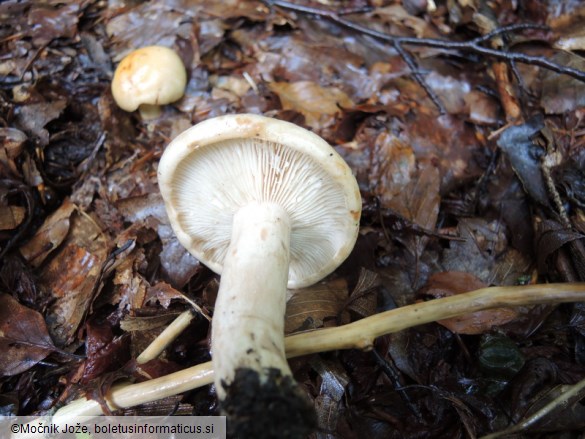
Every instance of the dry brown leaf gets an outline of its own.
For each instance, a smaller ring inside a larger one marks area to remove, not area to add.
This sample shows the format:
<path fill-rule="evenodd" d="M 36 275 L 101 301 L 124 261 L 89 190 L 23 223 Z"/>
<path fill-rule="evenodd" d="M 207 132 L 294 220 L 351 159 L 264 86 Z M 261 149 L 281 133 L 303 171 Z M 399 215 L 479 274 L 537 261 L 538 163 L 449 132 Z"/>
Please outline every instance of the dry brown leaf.
<path fill-rule="evenodd" d="M 58 118 L 67 105 L 66 100 L 57 100 L 50 102 L 25 105 L 17 109 L 16 114 L 16 119 L 18 123 L 18 128 L 22 129 L 25 133 L 37 136 L 42 145 L 47 145 L 49 142 L 49 133 L 44 127 L 51 121 Z"/>
<path fill-rule="evenodd" d="M 508 239 L 505 225 L 500 221 L 495 220 L 491 222 L 478 218 L 461 218 L 457 226 L 457 235 L 465 241 L 449 241 L 449 248 L 444 251 L 442 258 L 442 265 L 446 271 L 471 273 L 486 283 L 493 282 L 496 256 L 502 254 L 508 246 Z"/>
<path fill-rule="evenodd" d="M 125 256 L 118 266 L 116 267 L 113 282 L 115 286 L 115 292 L 109 300 L 112 305 L 117 304 L 120 309 L 127 309 L 134 310 L 142 307 L 144 303 L 147 289 L 150 285 L 139 272 L 140 266 L 146 264 L 144 253 L 144 249 L 135 249 L 129 255 Z"/>
<path fill-rule="evenodd" d="M 455 333 L 472 335 L 485 333 L 496 327 L 512 321 L 518 316 L 518 312 L 512 308 L 503 307 L 482 311 L 476 312 L 438 321 L 437 322 L 451 331 Z M 424 292 L 429 295 L 435 298 L 448 297 L 453 295 L 460 294 L 489 286 L 470 273 L 458 272 L 442 272 L 434 274 L 430 277 Z"/>
<path fill-rule="evenodd" d="M 340 107 L 349 108 L 354 105 L 351 99 L 340 89 L 333 87 L 329 87 L 325 88 L 314 82 L 310 81 L 299 81 L 294 83 L 280 82 L 273 82 L 268 84 L 270 89 L 279 96 L 283 109 L 288 110 L 293 110 L 303 114 L 307 125 L 315 129 L 328 124 L 332 119 L 333 116 L 340 112 Z"/>
<path fill-rule="evenodd" d="M 380 283 L 380 279 L 378 274 L 372 271 L 362 268 L 357 282 L 348 300 L 347 309 L 355 313 L 361 318 L 367 317 L 372 315 L 375 313 L 377 305 L 377 288 Z"/>
<path fill-rule="evenodd" d="M 156 230 L 163 244 L 163 249 L 159 256 L 163 272 L 172 285 L 177 288 L 183 287 L 201 268 L 199 261 L 189 253 L 178 241 L 170 226 L 160 193 L 156 192 L 147 195 L 122 199 L 117 202 L 116 206 L 126 221 L 130 221 L 134 224 L 122 234 L 129 235 L 125 239 L 135 236 L 143 229 L 151 229 Z"/>
<path fill-rule="evenodd" d="M 0 206 L 0 230 L 12 230 L 18 227 L 22 222 L 26 216 L 26 208 L 19 206 L 14 206 L 11 205 L 7 206 Z"/>
<path fill-rule="evenodd" d="M 41 314 L 22 305 L 8 294 L 0 294 L 0 353 L 0 376 L 11 376 L 25 371 L 39 362 L 56 349 L 48 333 L 46 325 Z"/>
<path fill-rule="evenodd" d="M 107 240 L 95 222 L 85 214 L 77 213 L 72 216 L 70 231 L 61 248 L 43 269 L 40 278 L 41 285 L 48 291 L 55 300 L 48 313 L 47 320 L 50 332 L 58 346 L 65 346 L 73 340 L 74 334 L 89 308 L 95 293 L 99 287 L 100 273 L 108 253 L 108 245 Z"/>
<path fill-rule="evenodd" d="M 369 177 L 373 192 L 378 196 L 381 202 L 382 206 L 386 207 L 390 204 L 392 199 L 404 191 L 409 183 L 416 169 L 416 161 L 414 153 L 410 145 L 407 145 L 394 136 L 384 131 L 379 134 L 375 139 L 371 171 Z"/>
<path fill-rule="evenodd" d="M 543 73 L 543 83 L 541 100 L 541 104 L 546 114 L 560 114 L 575 110 L 577 108 L 585 106 L 585 84 L 577 79 L 551 71 L 545 70 Z M 585 70 L 585 58 L 570 52 L 561 51 L 553 55 L 552 60 L 561 64 L 581 71 Z"/>
<path fill-rule="evenodd" d="M 437 168 L 429 162 L 421 162 L 418 168 L 418 174 L 414 176 L 401 192 L 386 202 L 383 206 L 390 208 L 415 224 L 427 230 L 434 230 L 438 216 L 440 204 L 440 176 Z M 425 247 L 429 238 L 424 236 L 407 235 L 404 243 L 410 250 L 414 254 L 421 254 Z"/>
<path fill-rule="evenodd" d="M 28 20 L 36 25 L 31 30 L 34 44 L 38 47 L 48 44 L 51 41 L 58 38 L 71 38 L 76 36 L 80 12 L 80 5 L 74 2 L 66 3 L 57 8 L 53 6 L 46 5 L 39 2 L 30 11 L 28 15 Z"/>
<path fill-rule="evenodd" d="M 71 215 L 76 207 L 68 198 L 62 204 L 57 211 L 47 217 L 43 224 L 37 231 L 33 238 L 20 247 L 20 254 L 34 267 L 39 267 L 49 254 L 55 250 L 63 241 L 69 231 Z"/>
<path fill-rule="evenodd" d="M 291 332 L 323 326 L 323 322 L 327 319 L 331 319 L 336 317 L 342 309 L 348 297 L 348 292 L 346 282 L 342 280 L 337 282 L 332 282 L 324 284 L 319 284 L 306 288 L 295 290 L 294 294 L 287 303 L 285 319 L 285 333 L 291 333 Z"/>
<path fill-rule="evenodd" d="M 177 290 L 170 285 L 164 282 L 158 282 L 158 283 L 148 288 L 145 303 L 149 302 L 150 300 L 155 299 L 159 301 L 161 305 L 165 308 L 169 307 L 173 299 L 179 300 L 188 304 L 198 313 L 211 322 L 211 317 L 206 310 L 202 308 L 196 303 L 180 291 Z"/>
<path fill-rule="evenodd" d="M 416 118 L 416 122 L 405 125 L 405 132 L 400 138 L 411 146 L 418 160 L 432 161 L 438 167 L 441 178 L 441 190 L 444 194 L 451 188 L 471 179 L 476 178 L 484 172 L 475 159 L 482 154 L 483 145 L 478 139 L 476 130 L 462 118 L 448 114 L 438 117 L 421 111 Z"/>
<path fill-rule="evenodd" d="M 426 20 L 417 17 L 411 14 L 401 5 L 389 5 L 391 6 L 380 7 L 375 9 L 375 14 L 381 17 L 382 20 L 399 27 L 404 26 L 411 29 L 415 33 L 416 37 L 422 38 L 425 37 L 436 37 L 438 36 L 433 27 Z"/>

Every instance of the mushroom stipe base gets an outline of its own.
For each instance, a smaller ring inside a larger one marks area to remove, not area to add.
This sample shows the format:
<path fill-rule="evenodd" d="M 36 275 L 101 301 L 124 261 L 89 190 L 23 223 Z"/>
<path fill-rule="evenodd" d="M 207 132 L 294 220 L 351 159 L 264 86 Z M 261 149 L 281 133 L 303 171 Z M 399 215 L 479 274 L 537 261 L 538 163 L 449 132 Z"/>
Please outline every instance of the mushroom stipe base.
<path fill-rule="evenodd" d="M 305 438 L 309 434 L 316 429 L 317 421 L 314 409 L 308 398 L 299 387 L 290 375 L 282 375 L 280 370 L 276 368 L 270 369 L 263 375 L 269 379 L 262 383 L 259 375 L 256 371 L 246 368 L 241 368 L 236 371 L 234 382 L 229 385 L 222 383 L 226 396 L 221 403 L 222 414 L 227 416 L 227 427 L 228 437 L 243 438 L 266 437 L 297 439 Z"/>

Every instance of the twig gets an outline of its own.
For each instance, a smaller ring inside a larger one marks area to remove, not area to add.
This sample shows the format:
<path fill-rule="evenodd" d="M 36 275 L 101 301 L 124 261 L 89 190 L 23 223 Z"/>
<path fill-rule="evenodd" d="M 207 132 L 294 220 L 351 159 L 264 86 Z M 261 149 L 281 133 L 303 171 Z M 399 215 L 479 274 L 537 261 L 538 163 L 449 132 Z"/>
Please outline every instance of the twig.
<path fill-rule="evenodd" d="M 194 317 L 193 313 L 189 310 L 182 313 L 154 339 L 144 351 L 135 359 L 138 364 L 143 364 L 158 357 L 166 348 L 172 342 L 188 327 Z"/>
<path fill-rule="evenodd" d="M 440 99 L 436 94 L 432 88 L 427 84 L 419 70 L 417 65 L 415 61 L 409 53 L 403 48 L 399 42 L 395 41 L 394 43 L 394 47 L 398 53 L 403 59 L 407 65 L 410 69 L 414 78 L 419 85 L 425 90 L 429 97 L 438 109 L 441 115 L 446 114 L 446 109 Z"/>
<path fill-rule="evenodd" d="M 565 283 L 557 284 L 483 288 L 472 292 L 410 305 L 381 313 L 340 327 L 324 329 L 297 334 L 287 337 L 285 341 L 287 357 L 291 358 L 321 352 L 343 349 L 354 349 L 371 350 L 375 339 L 380 336 L 415 326 L 482 310 L 501 307 L 550 303 L 585 301 L 585 283 Z M 137 384 L 131 384 L 112 389 L 106 397 L 109 406 L 114 410 L 154 401 L 213 383 L 213 373 L 211 361 L 159 378 Z M 98 401 L 81 398 L 60 409 L 54 414 L 53 421 L 57 423 L 72 422 L 79 416 L 97 416 L 102 414 L 102 409 Z"/>
<path fill-rule="evenodd" d="M 487 34 L 471 40 L 460 42 L 429 38 L 406 37 L 389 35 L 363 26 L 341 17 L 333 11 L 328 11 L 310 7 L 297 5 L 290 2 L 278 0 L 263 0 L 268 6 L 276 6 L 293 11 L 310 14 L 327 19 L 347 28 L 383 41 L 387 41 L 393 44 L 432 47 L 478 54 L 491 57 L 509 62 L 516 62 L 538 66 L 562 74 L 569 75 L 585 83 L 585 72 L 574 68 L 561 65 L 542 57 L 528 55 L 516 52 L 509 52 L 482 46 L 480 45 L 490 39 L 503 33 L 526 29 L 549 29 L 545 26 L 534 24 L 517 24 L 496 29 Z"/>
<path fill-rule="evenodd" d="M 554 410 L 560 407 L 567 407 L 581 399 L 583 390 L 585 389 L 585 379 L 584 379 L 570 387 L 567 391 L 562 393 L 536 412 L 530 415 L 518 424 L 501 431 L 484 436 L 480 439 L 494 439 L 523 431 L 533 426 Z"/>

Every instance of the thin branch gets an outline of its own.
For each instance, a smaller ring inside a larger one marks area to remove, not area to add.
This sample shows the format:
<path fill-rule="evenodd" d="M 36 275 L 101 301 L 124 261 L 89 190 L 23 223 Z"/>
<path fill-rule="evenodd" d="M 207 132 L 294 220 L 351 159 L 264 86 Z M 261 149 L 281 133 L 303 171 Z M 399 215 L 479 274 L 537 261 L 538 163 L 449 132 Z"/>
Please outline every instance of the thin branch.
<path fill-rule="evenodd" d="M 415 326 L 482 310 L 501 307 L 512 306 L 585 301 L 585 283 L 566 283 L 509 287 L 490 287 L 459 295 L 418 303 L 388 311 L 339 327 L 323 329 L 296 334 L 285 338 L 287 358 L 341 349 L 354 349 L 371 350 L 375 339 L 379 336 L 400 331 Z M 106 397 L 109 406 L 113 410 L 150 402 L 194 389 L 213 382 L 213 369 L 210 361 L 158 378 L 136 384 L 126 384 L 112 389 Z M 74 422 L 78 416 L 97 416 L 103 413 L 99 402 L 83 398 L 72 402 L 58 410 L 53 417 L 53 422 L 60 423 Z"/>
<path fill-rule="evenodd" d="M 480 44 L 488 41 L 495 37 L 505 33 L 514 32 L 522 30 L 532 29 L 543 30 L 549 30 L 549 26 L 532 23 L 519 23 L 496 28 L 493 30 L 486 34 L 476 38 L 471 41 L 475 44 Z"/>
<path fill-rule="evenodd" d="M 422 38 L 395 36 L 386 34 L 363 26 L 341 17 L 334 12 L 295 4 L 287 1 L 275 0 L 264 0 L 265 3 L 271 6 L 277 6 L 289 10 L 313 15 L 324 18 L 352 30 L 392 44 L 432 47 L 478 54 L 510 62 L 517 62 L 541 67 L 555 72 L 573 77 L 585 83 L 585 72 L 574 68 L 561 65 L 543 57 L 527 55 L 522 53 L 504 51 L 481 46 L 480 44 L 504 32 L 526 29 L 548 29 L 543 26 L 535 24 L 517 24 L 496 29 L 487 34 L 472 40 L 460 42 L 429 38 Z"/>
<path fill-rule="evenodd" d="M 553 412 L 553 411 L 568 407 L 575 403 L 583 397 L 583 392 L 585 388 L 585 378 L 579 382 L 573 385 L 568 387 L 568 390 L 563 392 L 543 407 L 534 413 L 529 415 L 517 424 L 504 430 L 483 436 L 481 439 L 494 439 L 505 436 L 507 437 L 520 432 L 527 430 L 535 425 L 545 417 Z"/>
<path fill-rule="evenodd" d="M 432 88 L 427 84 L 419 70 L 417 65 L 415 61 L 412 57 L 408 52 L 404 50 L 400 43 L 395 41 L 394 43 L 394 47 L 406 63 L 410 69 L 415 80 L 425 91 L 438 109 L 441 115 L 446 114 L 446 110 L 440 98 L 436 94 Z"/>

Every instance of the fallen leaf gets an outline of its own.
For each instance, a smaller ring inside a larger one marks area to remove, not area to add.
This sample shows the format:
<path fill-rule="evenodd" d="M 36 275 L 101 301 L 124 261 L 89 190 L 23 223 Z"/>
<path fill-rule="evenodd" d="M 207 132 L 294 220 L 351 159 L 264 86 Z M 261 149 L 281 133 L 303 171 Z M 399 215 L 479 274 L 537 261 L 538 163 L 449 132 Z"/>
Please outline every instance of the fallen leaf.
<path fill-rule="evenodd" d="M 440 176 L 437 168 L 429 162 L 423 162 L 419 164 L 417 173 L 409 182 L 400 193 L 383 205 L 397 212 L 405 218 L 410 221 L 426 230 L 434 230 L 438 216 L 441 197 L 439 193 L 440 187 Z M 410 250 L 414 254 L 421 254 L 425 247 L 429 239 L 427 236 L 419 236 L 410 234 L 406 236 L 404 243 Z"/>
<path fill-rule="evenodd" d="M 83 372 L 81 379 L 81 383 L 87 383 L 92 380 L 99 377 L 104 373 L 116 370 L 124 365 L 130 358 L 130 338 L 128 334 L 115 337 L 113 333 L 112 328 L 107 321 L 101 321 L 97 319 L 93 319 L 86 324 L 86 359 L 82 365 Z"/>
<path fill-rule="evenodd" d="M 543 272 L 547 272 L 547 259 L 554 255 L 565 245 L 578 240 L 583 240 L 585 237 L 582 233 L 572 230 L 561 224 L 551 219 L 543 220 L 538 226 L 537 229 L 536 243 L 537 259 L 539 271 Z"/>
<path fill-rule="evenodd" d="M 509 159 L 512 166 L 516 174 L 522 183 L 525 190 L 534 200 L 545 206 L 549 206 L 548 195 L 542 175 L 540 159 L 538 157 L 538 153 L 539 147 L 534 143 L 533 139 L 544 127 L 542 115 L 537 115 L 524 124 L 515 126 L 511 126 L 504 130 L 497 142 L 498 146 L 502 149 Z"/>
<path fill-rule="evenodd" d="M 452 187 L 457 187 L 471 179 L 477 178 L 486 171 L 478 162 L 477 158 L 482 156 L 485 145 L 478 139 L 476 130 L 462 118 L 448 114 L 437 116 L 421 112 L 416 116 L 415 123 L 405 124 L 404 131 L 399 137 L 401 141 L 412 148 L 418 161 L 430 161 L 438 167 L 441 178 L 440 193 L 448 193 Z"/>
<path fill-rule="evenodd" d="M 12 172 L 16 175 L 18 174 L 17 166 L 13 161 L 22 153 L 27 137 L 22 131 L 12 128 L 0 127 L 0 163 L 10 168 Z"/>
<path fill-rule="evenodd" d="M 22 222 L 26 216 L 26 209 L 21 206 L 14 206 L 11 205 L 7 206 L 0 206 L 0 230 L 12 230 L 18 227 Z"/>
<path fill-rule="evenodd" d="M 22 305 L 8 294 L 1 293 L 0 298 L 0 353 L 0 375 L 5 376 L 12 376 L 23 372 L 32 367 L 56 349 L 50 337 L 44 320 L 41 314 Z"/>
<path fill-rule="evenodd" d="M 442 265 L 446 271 L 455 272 L 464 272 L 472 274 L 485 283 L 491 283 L 494 275 L 494 268 L 496 264 L 496 257 L 506 250 L 508 241 L 505 225 L 500 221 L 495 220 L 490 222 L 479 218 L 461 218 L 457 226 L 457 235 L 461 237 L 464 241 L 449 241 L 449 248 L 443 252 Z"/>
<path fill-rule="evenodd" d="M 333 283 L 319 284 L 306 288 L 295 290 L 293 295 L 287 303 L 285 318 L 285 333 L 289 333 L 301 330 L 324 326 L 324 322 L 328 319 L 336 318 L 343 307 L 348 295 L 347 286 L 343 280 L 339 283 Z"/>
<path fill-rule="evenodd" d="M 547 114 L 561 114 L 569 112 L 585 105 L 585 84 L 577 79 L 548 70 L 544 70 L 541 100 L 541 105 Z M 551 60 L 560 64 L 581 71 L 585 71 L 585 58 L 573 53 L 565 51 L 560 51 L 551 57 Z"/>
<path fill-rule="evenodd" d="M 375 314 L 377 305 L 377 288 L 380 283 L 380 279 L 377 273 L 366 269 L 362 267 L 358 280 L 347 302 L 347 309 L 361 318 L 368 317 Z"/>
<path fill-rule="evenodd" d="M 164 273 L 174 287 L 181 288 L 197 273 L 202 269 L 198 260 L 189 253 L 178 241 L 170 226 L 161 195 L 157 192 L 149 195 L 122 199 L 116 205 L 125 220 L 133 223 L 132 227 L 137 228 L 141 226 L 156 229 L 163 245 L 162 251 L 159 255 L 161 265 Z"/>
<path fill-rule="evenodd" d="M 314 82 L 310 81 L 299 81 L 294 83 L 280 82 L 273 82 L 268 84 L 270 89 L 279 96 L 283 109 L 288 110 L 293 110 L 303 114 L 307 125 L 316 129 L 333 121 L 332 117 L 341 111 L 340 107 L 348 108 L 354 105 L 351 99 L 340 89 L 333 87 L 329 87 L 325 88 Z"/>
<path fill-rule="evenodd" d="M 25 105 L 16 109 L 16 119 L 20 129 L 26 133 L 31 134 L 38 137 L 43 146 L 49 144 L 49 133 L 44 127 L 54 119 L 58 118 L 67 105 L 66 100 L 58 100 L 50 102 Z"/>
<path fill-rule="evenodd" d="M 28 17 L 29 23 L 33 24 L 31 30 L 34 43 L 37 46 L 42 46 L 47 44 L 57 38 L 71 38 L 76 36 L 80 12 L 80 5 L 73 3 L 66 3 L 59 7 L 50 6 L 42 4 L 35 5 L 29 12 Z"/>
<path fill-rule="evenodd" d="M 29 241 L 20 247 L 20 254 L 34 267 L 39 267 L 48 255 L 56 249 L 63 241 L 69 231 L 71 215 L 77 206 L 67 199 L 62 204 L 57 211 L 47 217 L 43 224 Z"/>
<path fill-rule="evenodd" d="M 517 311 L 511 308 L 501 307 L 472 313 L 438 321 L 436 322 L 455 333 L 472 335 L 477 334 L 482 334 L 496 327 L 512 321 L 518 315 Z M 470 273 L 458 272 L 442 272 L 433 274 L 428 280 L 427 285 L 424 289 L 424 294 L 436 298 L 448 297 L 486 287 L 488 285 Z"/>
<path fill-rule="evenodd" d="M 124 255 L 122 259 L 115 269 L 115 274 L 112 282 L 115 285 L 114 292 L 108 300 L 113 305 L 117 304 L 118 308 L 125 311 L 137 309 L 142 307 L 144 303 L 147 289 L 150 285 L 143 276 L 139 273 L 140 267 L 146 265 L 145 257 L 143 248 L 132 250 L 129 255 Z"/>
<path fill-rule="evenodd" d="M 108 251 L 108 244 L 106 238 L 94 221 L 89 218 L 86 214 L 78 213 L 72 216 L 70 231 L 65 241 L 60 249 L 43 269 L 40 276 L 40 283 L 48 291 L 55 301 L 49 310 L 47 317 L 47 322 L 50 332 L 58 346 L 68 345 L 73 339 L 75 332 L 84 318 L 99 286 L 98 282 L 102 267 L 107 257 Z"/>
<path fill-rule="evenodd" d="M 395 136 L 383 131 L 376 138 L 373 147 L 371 162 L 372 161 L 369 178 L 373 193 L 379 197 L 382 206 L 387 207 L 392 201 L 397 196 L 405 190 L 416 170 L 416 159 L 411 146 L 404 143 Z"/>
<path fill-rule="evenodd" d="M 190 299 L 184 294 L 165 282 L 158 282 L 158 283 L 147 289 L 145 304 L 154 299 L 159 301 L 159 302 L 165 309 L 169 307 L 173 299 L 179 300 L 188 304 L 198 313 L 211 322 L 211 317 L 206 310 L 202 308 Z"/>

